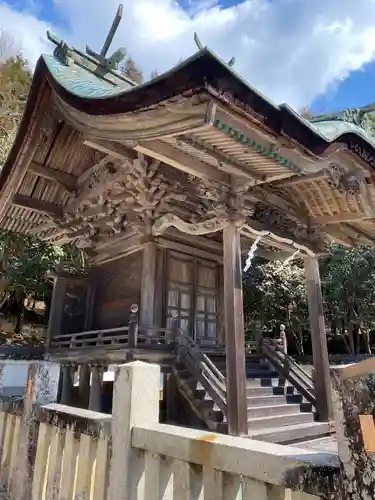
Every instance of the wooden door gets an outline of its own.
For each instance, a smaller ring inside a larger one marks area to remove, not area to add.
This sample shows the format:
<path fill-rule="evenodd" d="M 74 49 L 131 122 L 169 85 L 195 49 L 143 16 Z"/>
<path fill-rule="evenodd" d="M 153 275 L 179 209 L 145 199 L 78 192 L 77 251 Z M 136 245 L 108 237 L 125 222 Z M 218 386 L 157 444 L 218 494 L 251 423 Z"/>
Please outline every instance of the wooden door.
<path fill-rule="evenodd" d="M 217 264 L 209 261 L 204 261 L 196 258 L 195 273 L 195 337 L 196 342 L 201 345 L 215 345 L 217 342 L 217 326 L 218 304 L 218 268 Z"/>
<path fill-rule="evenodd" d="M 167 290 L 166 327 L 170 329 L 172 316 L 176 313 L 180 328 L 194 338 L 198 344 L 210 346 L 217 344 L 218 288 L 218 267 L 216 263 L 200 259 L 187 255 L 168 251 L 168 267 Z"/>
<path fill-rule="evenodd" d="M 167 300 L 166 321 L 167 328 L 171 328 L 171 322 L 173 314 L 177 314 L 180 328 L 186 333 L 192 335 L 193 312 L 192 303 L 193 294 L 194 262 L 191 256 L 170 251 L 168 256 Z"/>

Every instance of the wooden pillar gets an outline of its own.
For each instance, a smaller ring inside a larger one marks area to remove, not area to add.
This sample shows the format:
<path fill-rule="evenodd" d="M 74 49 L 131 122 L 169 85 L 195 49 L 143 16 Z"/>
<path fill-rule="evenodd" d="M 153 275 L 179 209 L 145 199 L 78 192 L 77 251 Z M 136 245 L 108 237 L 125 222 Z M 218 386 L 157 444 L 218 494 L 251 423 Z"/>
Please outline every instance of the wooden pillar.
<path fill-rule="evenodd" d="M 72 401 L 73 381 L 73 367 L 70 365 L 63 365 L 61 372 L 62 379 L 61 400 L 61 404 L 70 405 Z"/>
<path fill-rule="evenodd" d="M 146 243 L 143 249 L 142 279 L 141 289 L 140 318 L 140 327 L 149 327 L 154 325 L 154 313 L 155 291 L 156 256 L 156 244 L 151 241 Z"/>
<path fill-rule="evenodd" d="M 86 331 L 91 329 L 93 322 L 93 316 L 95 300 L 96 288 L 96 275 L 94 272 L 90 277 L 90 281 L 88 287 L 85 305 L 84 328 Z"/>
<path fill-rule="evenodd" d="M 316 257 L 305 257 L 305 273 L 307 285 L 307 292 L 310 321 L 313 360 L 315 375 L 316 401 L 316 409 L 319 421 L 328 421 L 333 418 L 332 409 L 331 384 L 329 369 L 329 362 L 323 305 L 318 260 Z"/>
<path fill-rule="evenodd" d="M 246 387 L 245 346 L 242 283 L 242 269 L 240 239 L 240 233 L 235 224 L 230 223 L 223 231 L 224 267 L 224 301 L 226 344 L 227 392 L 228 432 L 232 435 L 244 435 L 248 433 Z"/>
<path fill-rule="evenodd" d="M 98 365 L 91 365 L 91 382 L 89 402 L 89 410 L 99 412 L 101 411 L 101 405 L 103 386 L 103 368 Z"/>
<path fill-rule="evenodd" d="M 79 403 L 83 408 L 87 408 L 88 406 L 90 391 L 90 370 L 88 365 L 80 365 L 79 370 L 79 385 L 78 389 L 79 393 Z"/>
<path fill-rule="evenodd" d="M 67 279 L 59 276 L 55 278 L 52 296 L 48 327 L 47 336 L 47 346 L 53 337 L 59 335 L 62 331 L 62 322 L 64 306 L 64 298 L 65 298 Z"/>

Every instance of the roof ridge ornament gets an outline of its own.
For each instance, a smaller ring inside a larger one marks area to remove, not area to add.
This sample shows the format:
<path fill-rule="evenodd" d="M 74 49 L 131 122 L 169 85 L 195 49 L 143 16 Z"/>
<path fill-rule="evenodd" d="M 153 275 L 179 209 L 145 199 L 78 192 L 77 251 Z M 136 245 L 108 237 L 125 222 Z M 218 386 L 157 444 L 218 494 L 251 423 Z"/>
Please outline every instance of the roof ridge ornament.
<path fill-rule="evenodd" d="M 204 48 L 204 47 L 199 38 L 196 32 L 194 32 L 194 40 L 198 48 L 198 50 L 203 50 Z M 232 67 L 235 63 L 235 58 L 234 56 L 227 62 L 228 66 Z"/>
<path fill-rule="evenodd" d="M 109 58 L 106 58 L 106 55 L 109 49 L 115 35 L 117 31 L 119 25 L 122 18 L 123 10 L 123 5 L 119 4 L 117 11 L 100 53 L 97 53 L 91 49 L 86 45 L 86 53 L 90 56 L 98 60 L 101 65 L 109 69 L 116 70 L 120 62 L 125 58 L 126 54 L 125 48 L 121 47 L 114 52 Z"/>
<path fill-rule="evenodd" d="M 362 107 L 354 108 L 349 108 L 336 112 L 318 116 L 314 117 L 310 121 L 313 123 L 329 120 L 337 120 L 342 121 L 353 124 L 357 126 L 362 129 L 373 137 L 375 137 L 375 125 L 367 115 L 375 111 L 375 102 L 370 104 Z"/>
<path fill-rule="evenodd" d="M 61 63 L 67 66 L 73 65 L 77 60 L 77 56 L 82 64 L 91 71 L 83 62 L 85 59 L 89 59 L 103 68 L 114 71 L 118 69 L 118 64 L 125 58 L 126 54 L 125 48 L 121 47 L 114 52 L 109 58 L 105 57 L 113 40 L 122 17 L 123 8 L 122 4 L 120 4 L 112 24 L 100 53 L 96 53 L 86 45 L 86 54 L 79 51 L 65 41 L 60 39 L 53 33 L 51 31 L 47 31 L 47 39 L 56 45 L 53 54 Z"/>

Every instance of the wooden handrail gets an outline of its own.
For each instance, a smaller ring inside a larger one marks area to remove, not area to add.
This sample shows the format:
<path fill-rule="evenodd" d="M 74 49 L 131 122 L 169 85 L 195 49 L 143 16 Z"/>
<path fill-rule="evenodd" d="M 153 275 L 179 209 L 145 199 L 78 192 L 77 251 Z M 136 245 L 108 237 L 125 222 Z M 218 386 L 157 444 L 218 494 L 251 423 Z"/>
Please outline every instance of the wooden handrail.
<path fill-rule="evenodd" d="M 264 355 L 276 370 L 278 372 L 284 377 L 314 406 L 316 406 L 316 396 L 314 383 L 312 377 L 295 362 L 291 356 L 290 356 L 282 349 L 277 344 L 273 339 L 263 339 L 262 344 L 262 351 Z"/>
<path fill-rule="evenodd" d="M 283 350 L 275 339 L 267 338 L 268 339 L 264 339 L 274 346 L 275 350 L 278 352 L 282 353 L 282 355 L 287 356 L 292 361 L 293 365 L 297 367 L 298 371 L 313 385 L 314 385 L 314 383 L 312 377 L 302 368 L 300 364 L 299 364 L 289 355 Z"/>
<path fill-rule="evenodd" d="M 177 356 L 182 363 L 205 389 L 207 393 L 218 406 L 225 416 L 227 415 L 226 388 L 226 380 L 224 376 L 207 356 L 194 341 L 191 337 L 179 330 L 176 341 Z"/>

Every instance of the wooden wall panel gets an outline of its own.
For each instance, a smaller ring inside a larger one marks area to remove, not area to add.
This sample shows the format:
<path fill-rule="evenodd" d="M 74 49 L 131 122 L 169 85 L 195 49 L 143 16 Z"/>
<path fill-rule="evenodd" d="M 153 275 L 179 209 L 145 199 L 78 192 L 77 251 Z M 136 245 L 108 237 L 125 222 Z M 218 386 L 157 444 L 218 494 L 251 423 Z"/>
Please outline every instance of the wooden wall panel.
<path fill-rule="evenodd" d="M 61 333 L 75 333 L 83 331 L 86 305 L 86 295 L 90 280 L 86 279 L 68 278 L 66 284 L 66 291 L 64 299 L 64 303 L 62 317 Z"/>
<path fill-rule="evenodd" d="M 129 320 L 130 306 L 135 303 L 139 305 L 142 273 L 142 252 L 140 251 L 119 259 L 106 263 L 99 267 L 97 271 L 94 313 L 92 329 L 108 328 L 114 328 L 127 325 Z"/>

